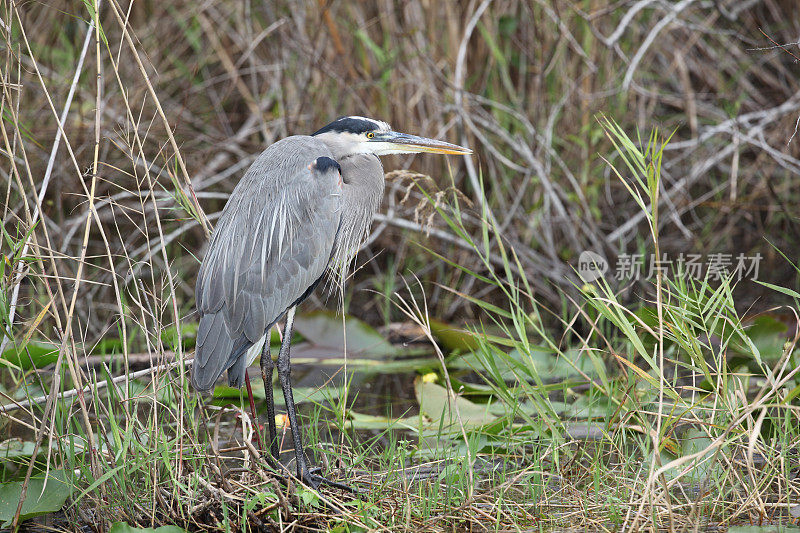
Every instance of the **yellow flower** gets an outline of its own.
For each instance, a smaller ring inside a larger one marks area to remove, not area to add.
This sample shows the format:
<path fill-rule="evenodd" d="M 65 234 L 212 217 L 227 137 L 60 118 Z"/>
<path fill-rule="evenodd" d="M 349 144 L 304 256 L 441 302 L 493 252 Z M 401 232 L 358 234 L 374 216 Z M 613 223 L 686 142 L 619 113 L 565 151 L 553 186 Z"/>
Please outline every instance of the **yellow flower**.
<path fill-rule="evenodd" d="M 422 376 L 422 382 L 425 383 L 434 383 L 437 381 L 438 377 L 436 373 L 435 372 L 431 372 Z"/>

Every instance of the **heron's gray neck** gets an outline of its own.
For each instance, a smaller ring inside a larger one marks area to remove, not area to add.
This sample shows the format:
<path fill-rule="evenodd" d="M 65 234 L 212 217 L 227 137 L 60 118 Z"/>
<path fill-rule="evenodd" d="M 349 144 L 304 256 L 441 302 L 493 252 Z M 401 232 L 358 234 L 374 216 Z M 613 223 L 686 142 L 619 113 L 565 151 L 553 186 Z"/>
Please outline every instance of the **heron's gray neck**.
<path fill-rule="evenodd" d="M 379 158 L 370 154 L 358 154 L 338 159 L 343 180 L 342 191 L 342 215 L 334 251 L 333 264 L 344 272 L 366 238 L 374 216 L 380 206 L 385 189 L 383 169 Z"/>
<path fill-rule="evenodd" d="M 343 182 L 343 205 L 345 209 L 342 219 L 351 219 L 355 232 L 360 238 L 358 245 L 367 236 L 372 219 L 379 208 L 384 194 L 385 184 L 382 164 L 377 156 L 370 154 L 356 154 L 339 160 Z"/>

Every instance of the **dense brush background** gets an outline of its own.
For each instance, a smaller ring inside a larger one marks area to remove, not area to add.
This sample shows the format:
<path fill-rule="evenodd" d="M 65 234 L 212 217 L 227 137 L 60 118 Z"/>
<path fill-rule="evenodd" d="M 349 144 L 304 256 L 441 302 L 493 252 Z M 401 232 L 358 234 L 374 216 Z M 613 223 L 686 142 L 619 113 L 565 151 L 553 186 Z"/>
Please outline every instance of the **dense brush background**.
<path fill-rule="evenodd" d="M 796 510 L 797 481 L 796 364 L 797 321 L 791 308 L 773 309 L 797 296 L 800 182 L 800 4 L 795 0 L 226 1 L 126 0 L 3 2 L 0 6 L 0 210 L 0 326 L 10 348 L 0 356 L 0 425 L 2 451 L 19 445 L 18 461 L 2 462 L 2 481 L 26 484 L 31 473 L 59 467 L 83 491 L 69 511 L 88 524 L 127 520 L 149 525 L 195 521 L 198 527 L 224 527 L 219 513 L 236 508 L 248 523 L 252 500 L 219 496 L 227 481 L 209 457 L 219 429 L 242 433 L 241 492 L 276 481 L 250 468 L 248 416 L 236 406 L 221 408 L 189 392 L 183 355 L 193 348 L 194 283 L 210 230 L 240 177 L 263 148 L 286 135 L 310 133 L 341 115 L 364 115 L 388 121 L 394 129 L 470 146 L 473 157 L 396 156 L 384 159 L 388 193 L 343 298 L 349 313 L 377 327 L 417 319 L 404 340 L 421 338 L 426 313 L 447 325 L 485 327 L 495 336 L 471 335 L 422 362 L 373 360 L 374 365 L 401 369 L 394 390 L 375 377 L 363 381 L 406 402 L 388 416 L 409 415 L 419 441 L 394 443 L 387 418 L 360 418 L 389 453 L 380 469 L 418 461 L 429 443 L 422 412 L 434 426 L 455 389 L 469 392 L 480 432 L 446 440 L 470 474 L 426 485 L 419 494 L 386 480 L 363 524 L 429 531 L 440 519 L 451 530 L 461 529 L 470 505 L 476 525 L 490 514 L 480 504 L 521 515 L 519 530 L 564 516 L 628 524 L 633 531 L 661 501 L 676 501 L 689 519 L 765 520 Z M 688 290 L 672 277 L 585 286 L 574 273 L 582 250 L 593 250 L 614 266 L 622 254 L 653 254 L 656 246 L 671 259 L 690 253 L 761 254 L 759 279 L 783 287 L 777 292 L 745 279 L 730 294 L 715 282 Z M 646 163 L 658 159 L 657 148 L 665 139 L 657 222 L 660 238 L 651 235 L 651 218 L 625 185 L 636 184 L 621 158 L 636 151 L 614 145 L 613 121 L 644 146 L 657 127 Z M 355 417 L 346 390 L 327 395 L 311 419 L 340 422 L 338 436 L 311 433 L 309 443 L 340 441 L 336 448 L 316 446 L 316 456 L 344 458 L 373 475 L 380 452 L 343 439 Z M 472 458 L 486 447 L 490 454 L 517 454 L 526 476 L 476 493 Z M 703 486 L 656 485 L 657 449 L 696 462 Z M 588 437 L 570 437 L 575 455 L 564 461 L 565 420 L 574 412 Z M 303 309 L 336 308 L 338 299 L 319 291 Z M 705 446 L 724 475 L 707 485 Z M 645 304 L 658 311 L 651 325 L 630 319 Z M 608 453 L 591 451 L 599 419 Z M 693 444 L 680 431 L 688 424 L 707 440 Z M 441 403 L 425 408 L 422 390 L 436 390 Z M 466 372 L 483 370 L 490 376 L 479 389 Z M 673 510 L 660 507 L 659 521 L 673 529 Z M 294 507 L 279 496 L 284 520 L 294 520 Z M 767 329 L 763 360 L 752 340 Z M 235 403 L 239 391 L 222 391 L 218 403 Z M 761 329 L 745 328 L 763 311 Z M 558 506 L 544 513 L 550 495 Z"/>
<path fill-rule="evenodd" d="M 22 285 L 17 329 L 24 331 L 48 299 L 43 284 L 59 285 L 69 299 L 82 251 L 95 146 L 95 109 L 99 102 L 99 152 L 94 204 L 98 216 L 91 223 L 74 327 L 89 344 L 118 329 L 120 301 L 133 290 L 163 291 L 168 261 L 181 314 L 191 312 L 195 274 L 207 240 L 202 227 L 181 207 L 196 200 L 213 224 L 228 195 L 255 156 L 269 144 L 287 135 L 309 133 L 340 115 L 359 114 L 387 120 L 395 129 L 464 144 L 476 150 L 471 162 L 456 157 L 394 157 L 383 160 L 387 170 L 410 168 L 433 179 L 417 181 L 433 192 L 454 186 L 472 201 L 477 216 L 485 202 L 543 302 L 560 307 L 559 289 L 572 288 L 578 253 L 590 249 L 607 256 L 613 268 L 619 253 L 649 253 L 643 213 L 599 156 L 612 152 L 595 119 L 599 112 L 612 117 L 628 131 L 675 133 L 665 153 L 661 215 L 662 251 L 676 257 L 679 252 L 762 253 L 761 280 L 792 285 L 797 273 L 774 249 L 794 255 L 800 231 L 796 213 L 800 138 L 793 136 L 800 113 L 798 69 L 800 13 L 794 0 L 734 1 L 584 1 L 404 2 L 142 2 L 101 4 L 100 92 L 97 99 L 97 56 L 92 42 L 64 129 L 74 160 L 62 145 L 43 204 L 43 221 L 35 229 L 39 253 L 48 257 Z M 4 230 L 15 240 L 23 239 L 42 179 L 91 13 L 82 2 L 6 3 L 3 9 Z M 460 248 L 401 176 L 392 180 L 374 238 L 358 262 L 370 260 L 354 277 L 350 312 L 378 325 L 400 317 L 384 299 L 411 271 L 427 284 L 432 315 L 448 321 L 474 317 L 468 300 L 453 296 L 437 284 L 471 293 L 483 290 L 440 261 L 432 261 L 420 244 L 481 270 L 472 252 Z M 124 20 L 189 173 L 184 176 L 146 80 L 121 32 Z M 748 283 L 739 286 L 742 308 L 766 306 L 760 286 Z M 3 286 L 11 287 L 14 270 L 6 268 Z M 629 287 L 631 299 L 645 294 Z M 66 312 L 56 304 L 47 314 Z"/>

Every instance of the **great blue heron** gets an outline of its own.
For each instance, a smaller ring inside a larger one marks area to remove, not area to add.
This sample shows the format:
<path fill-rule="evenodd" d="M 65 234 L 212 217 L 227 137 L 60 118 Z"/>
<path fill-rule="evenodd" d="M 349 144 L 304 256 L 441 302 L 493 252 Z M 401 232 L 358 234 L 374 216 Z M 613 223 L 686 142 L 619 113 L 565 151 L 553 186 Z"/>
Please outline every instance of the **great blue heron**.
<path fill-rule="evenodd" d="M 277 361 L 278 375 L 283 392 L 294 443 L 297 473 L 301 481 L 315 487 L 328 480 L 309 472 L 296 415 L 290 380 L 290 346 L 296 306 L 308 297 L 330 269 L 341 273 L 365 239 L 384 192 L 384 172 L 378 156 L 408 153 L 470 154 L 470 150 L 453 144 L 392 131 L 387 123 L 358 116 L 338 118 L 310 136 L 292 136 L 278 141 L 261 153 L 235 188 L 220 217 L 198 275 L 196 286 L 196 304 L 200 318 L 192 376 L 192 385 L 202 392 L 210 389 L 226 369 L 230 386 L 241 387 L 246 380 L 246 369 L 261 352 L 261 369 L 267 400 L 270 452 L 277 462 L 279 454 L 272 391 L 273 363 L 266 334 L 285 315 L 285 327 Z"/>

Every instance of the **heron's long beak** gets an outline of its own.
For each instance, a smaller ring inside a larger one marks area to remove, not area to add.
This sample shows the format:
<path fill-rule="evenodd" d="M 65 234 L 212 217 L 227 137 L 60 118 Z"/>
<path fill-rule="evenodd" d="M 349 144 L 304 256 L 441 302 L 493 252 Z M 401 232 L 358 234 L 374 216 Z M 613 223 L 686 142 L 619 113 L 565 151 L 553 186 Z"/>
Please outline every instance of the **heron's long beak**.
<path fill-rule="evenodd" d="M 408 134 L 390 131 L 385 133 L 376 134 L 369 142 L 380 143 L 382 147 L 377 151 L 385 154 L 392 153 L 418 153 L 423 152 L 445 154 L 454 154 L 465 155 L 473 153 L 470 149 L 442 141 Z"/>

